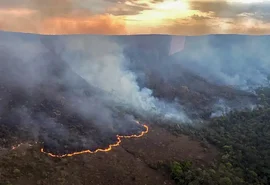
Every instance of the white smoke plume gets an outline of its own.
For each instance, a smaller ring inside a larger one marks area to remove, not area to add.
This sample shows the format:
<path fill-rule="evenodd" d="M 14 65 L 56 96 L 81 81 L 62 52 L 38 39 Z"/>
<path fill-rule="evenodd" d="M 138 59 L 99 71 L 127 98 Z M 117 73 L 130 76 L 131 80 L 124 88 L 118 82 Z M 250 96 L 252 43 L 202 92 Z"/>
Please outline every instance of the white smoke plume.
<path fill-rule="evenodd" d="M 130 106 L 140 113 L 146 115 L 152 114 L 157 115 L 162 115 L 167 119 L 172 119 L 184 122 L 188 122 L 190 121 L 181 108 L 177 108 L 172 104 L 160 100 L 152 95 L 152 90 L 144 87 L 140 88 L 137 82 L 137 75 L 129 69 L 129 59 L 125 58 L 123 51 L 125 48 L 108 37 L 82 36 L 84 37 L 64 37 L 59 39 L 59 43 L 64 45 L 63 51 L 61 55 L 63 58 L 74 70 L 91 84 L 111 94 L 116 103 L 121 103 Z"/>
<path fill-rule="evenodd" d="M 197 74 L 198 74 L 210 81 L 220 84 L 233 86 L 241 89 L 250 91 L 259 86 L 264 86 L 269 84 L 270 66 L 270 57 L 268 52 L 270 39 L 268 36 L 251 36 L 229 35 L 209 35 L 211 36 L 191 37 L 187 37 L 186 42 L 185 49 L 181 52 L 175 55 L 176 60 L 184 66 Z"/>
<path fill-rule="evenodd" d="M 57 36 L 51 37 L 25 34 L 7 33 L 1 33 L 0 53 L 2 59 L 1 68 L 5 67 L 7 74 L 3 77 L 14 86 L 18 86 L 29 93 L 35 90 L 40 84 L 44 84 L 48 85 L 56 83 L 63 83 L 59 79 L 49 76 L 47 72 L 51 69 L 51 65 L 56 65 L 61 64 L 60 59 L 65 62 L 80 76 L 97 89 L 101 89 L 100 94 L 96 94 L 91 98 L 82 97 L 82 92 L 71 88 L 75 83 L 66 70 L 61 76 L 61 79 L 69 88 L 65 96 L 67 109 L 72 109 L 84 117 L 92 119 L 93 123 L 104 129 L 117 122 L 122 122 L 124 127 L 125 120 L 133 120 L 130 118 L 114 119 L 115 112 L 112 107 L 119 104 L 128 109 L 133 109 L 139 114 L 146 117 L 151 116 L 159 116 L 165 119 L 171 119 L 182 122 L 188 122 L 190 121 L 179 105 L 174 105 L 160 100 L 152 95 L 152 91 L 147 88 L 141 88 L 137 83 L 137 75 L 128 69 L 129 61 L 123 54 L 123 47 L 108 37 L 96 36 Z M 46 93 L 56 97 L 62 95 L 56 91 L 54 95 L 51 91 Z M 17 66 L 10 66 L 8 60 L 16 61 Z M 50 63 L 50 60 L 56 60 L 56 63 Z M 48 91 L 56 87 L 48 87 Z M 55 57 L 55 53 L 60 58 L 49 58 Z M 43 57 L 49 53 L 49 57 Z"/>

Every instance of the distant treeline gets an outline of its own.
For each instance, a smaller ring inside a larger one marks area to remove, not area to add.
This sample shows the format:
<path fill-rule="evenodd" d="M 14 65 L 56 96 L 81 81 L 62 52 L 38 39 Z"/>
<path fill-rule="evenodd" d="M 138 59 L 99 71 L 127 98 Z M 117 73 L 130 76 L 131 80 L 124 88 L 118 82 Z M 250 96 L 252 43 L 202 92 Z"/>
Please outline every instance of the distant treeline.
<path fill-rule="evenodd" d="M 232 112 L 225 116 L 213 119 L 201 128 L 182 128 L 180 132 L 184 131 L 194 137 L 198 138 L 206 143 L 214 144 L 220 151 L 220 155 L 218 159 L 209 166 L 199 168 L 188 161 L 182 161 L 174 162 L 168 166 L 172 177 L 178 184 L 185 185 L 200 185 L 198 184 L 208 185 L 266 185 L 270 184 L 270 106 L 270 88 L 258 88 L 257 93 L 262 105 L 255 110 L 251 110 Z"/>

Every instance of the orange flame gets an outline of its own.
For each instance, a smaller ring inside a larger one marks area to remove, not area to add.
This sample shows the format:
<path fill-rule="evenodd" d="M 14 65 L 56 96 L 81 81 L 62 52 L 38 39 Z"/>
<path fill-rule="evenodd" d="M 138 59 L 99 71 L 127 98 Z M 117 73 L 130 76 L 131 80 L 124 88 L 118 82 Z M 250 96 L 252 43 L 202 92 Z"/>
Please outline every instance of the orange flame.
<path fill-rule="evenodd" d="M 69 157 L 82 154 L 88 153 L 93 154 L 99 152 L 108 152 L 112 150 L 112 146 L 113 147 L 119 146 L 121 142 L 121 138 L 137 138 L 141 137 L 147 133 L 148 133 L 149 129 L 147 125 L 142 125 L 145 129 L 145 131 L 143 131 L 138 135 L 133 135 L 123 136 L 117 135 L 117 142 L 113 144 L 111 144 L 105 149 L 97 149 L 93 151 L 89 150 L 85 150 L 78 152 L 76 152 L 68 154 L 59 155 L 51 153 L 45 152 L 43 147 L 42 149 L 41 147 L 41 152 L 47 154 L 48 156 L 58 158 Z M 137 124 L 141 125 L 138 121 Z"/>
<path fill-rule="evenodd" d="M 20 147 L 23 143 L 21 143 L 15 146 L 11 146 L 13 147 L 10 149 L 15 150 Z"/>
<path fill-rule="evenodd" d="M 32 147 L 34 145 L 30 143 L 20 143 L 11 147 L 11 150 L 15 150 L 21 147 L 22 146 Z M 36 144 L 37 144 L 37 142 L 33 142 Z"/>

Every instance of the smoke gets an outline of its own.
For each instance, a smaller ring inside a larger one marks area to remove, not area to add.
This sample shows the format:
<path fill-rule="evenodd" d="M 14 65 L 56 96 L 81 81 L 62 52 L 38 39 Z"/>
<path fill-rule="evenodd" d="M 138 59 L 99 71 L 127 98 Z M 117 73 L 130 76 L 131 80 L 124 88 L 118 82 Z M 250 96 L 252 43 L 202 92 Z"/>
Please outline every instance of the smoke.
<path fill-rule="evenodd" d="M 123 46 L 108 37 L 100 36 L 47 36 L 10 33 L 1 33 L 0 54 L 1 71 L 0 76 L 1 94 L 0 92 L 1 103 L 0 110 L 1 124 L 14 125 L 20 124 L 20 128 L 24 128 L 26 134 L 35 140 L 44 141 L 44 145 L 48 147 L 50 152 L 59 147 L 59 151 L 64 151 L 75 146 L 82 149 L 93 149 L 110 142 L 118 134 L 137 133 L 139 129 L 134 117 L 138 115 L 142 118 L 146 118 L 159 116 L 166 120 L 175 120 L 179 122 L 190 122 L 180 105 L 173 103 L 169 103 L 154 96 L 151 89 L 139 86 L 137 82 L 137 75 L 130 68 L 129 60 L 123 53 Z"/>
<path fill-rule="evenodd" d="M 52 38 L 34 35 L 7 33 L 1 33 L 0 54 L 0 63 L 1 67 L 0 80 L 1 91 L 0 92 L 0 112 L 1 126 L 4 125 L 11 129 L 9 133 L 14 133 L 19 132 L 20 136 L 24 135 L 35 140 L 43 141 L 52 148 L 63 147 L 68 143 L 68 145 L 76 145 L 84 148 L 97 148 L 100 141 L 105 140 L 102 144 L 110 143 L 109 138 L 113 138 L 117 134 L 130 132 L 135 133 L 138 131 L 138 127 L 133 116 L 127 113 L 123 115 L 120 111 L 112 108 L 113 106 L 108 103 L 103 92 L 90 85 L 82 78 L 75 73 L 54 49 L 50 43 Z M 87 146 L 83 144 L 85 140 L 89 141 Z M 23 130 L 23 135 L 19 130 Z"/>
<path fill-rule="evenodd" d="M 190 121 L 183 111 L 180 107 L 158 99 L 159 98 L 154 97 L 151 89 L 144 87 L 140 87 L 137 82 L 137 74 L 130 69 L 130 64 L 129 59 L 124 54 L 124 46 L 107 37 L 97 37 L 86 36 L 82 37 L 73 37 L 60 39 L 60 43 L 63 42 L 64 47 L 62 55 L 64 60 L 79 74 L 92 85 L 97 87 L 112 95 L 116 103 L 129 106 L 133 108 L 142 115 L 162 115 L 166 118 L 170 119 L 174 119 L 182 122 L 186 122 Z"/>
<path fill-rule="evenodd" d="M 118 38 L 103 36 L 48 36 L 8 33 L 0 33 L 0 58 L 1 70 L 0 74 L 1 96 L 0 112 L 3 124 L 15 124 L 19 122 L 33 133 L 33 138 L 47 141 L 51 146 L 62 147 L 67 144 L 73 146 L 79 145 L 82 149 L 91 147 L 96 148 L 102 143 L 108 142 L 117 134 L 134 133 L 138 132 L 138 127 L 135 123 L 135 117 L 150 120 L 158 119 L 181 123 L 194 121 L 197 117 L 192 115 L 211 111 L 210 117 L 220 116 L 227 113 L 235 108 L 252 107 L 254 105 L 249 93 L 244 93 L 233 88 L 223 88 L 228 85 L 244 90 L 267 84 L 267 78 L 270 72 L 269 56 L 267 54 L 267 48 L 270 42 L 268 37 L 227 36 L 215 36 L 187 37 L 183 49 L 177 54 L 169 56 L 169 45 L 170 37 L 155 36 L 150 38 L 152 44 L 145 43 L 145 48 L 141 49 L 129 42 L 128 38 L 124 37 L 124 42 L 120 42 Z M 139 42 L 147 37 L 128 37 Z"/>
<path fill-rule="evenodd" d="M 256 98 L 251 88 L 255 88 L 261 85 L 267 85 L 267 77 L 269 70 L 269 63 L 266 49 L 268 42 L 264 41 L 265 37 L 242 36 L 230 35 L 214 35 L 194 37 L 186 37 L 184 44 L 182 37 L 161 36 L 135 36 L 128 38 L 132 44 L 126 51 L 125 55 L 131 60 L 132 71 L 136 73 L 140 86 L 150 88 L 153 92 L 154 96 L 164 99 L 174 104 L 182 105 L 186 112 L 193 120 L 199 117 L 204 117 L 205 112 L 216 112 L 218 108 L 215 106 L 218 104 L 223 105 L 226 101 L 226 106 L 231 110 L 237 109 L 237 110 L 253 106 L 257 103 Z M 169 48 L 176 50 L 183 49 L 174 55 L 169 55 Z M 254 48 L 258 48 L 258 53 Z M 176 39 L 179 42 L 175 43 Z"/>
<path fill-rule="evenodd" d="M 264 86 L 268 84 L 268 78 L 270 74 L 270 58 L 268 52 L 270 38 L 266 36 L 247 36 L 227 35 L 211 36 L 207 36 L 191 38 L 192 37 L 186 38 L 186 45 L 184 50 L 176 55 L 175 56 L 177 62 L 197 74 L 205 78 L 209 81 L 217 84 L 233 86 L 243 90 L 251 90 L 260 86 Z"/>
<path fill-rule="evenodd" d="M 225 100 L 221 99 L 220 99 L 214 104 L 213 108 L 214 112 L 212 112 L 210 117 L 212 118 L 215 117 L 219 117 L 227 114 L 232 110 L 229 105 L 227 105 Z"/>

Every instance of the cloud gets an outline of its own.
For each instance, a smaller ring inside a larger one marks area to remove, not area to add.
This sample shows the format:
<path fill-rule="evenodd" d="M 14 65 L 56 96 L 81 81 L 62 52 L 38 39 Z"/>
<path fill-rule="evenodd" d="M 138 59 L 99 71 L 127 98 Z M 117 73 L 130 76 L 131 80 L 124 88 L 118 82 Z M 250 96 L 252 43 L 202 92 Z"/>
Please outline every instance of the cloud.
<path fill-rule="evenodd" d="M 108 14 L 96 14 L 85 8 L 81 8 L 82 5 L 87 5 L 84 3 L 91 2 L 85 0 L 80 2 L 69 0 L 23 0 L 23 3 L 27 3 L 27 7 L 23 6 L 21 1 L 13 0 L 9 2 L 1 2 L 1 6 L 5 7 L 5 9 L 0 9 L 0 29 L 8 31 L 15 31 L 35 33 L 48 34 L 120 34 L 126 34 L 125 26 L 125 22 L 119 18 L 115 16 Z M 100 2 L 106 3 L 106 1 L 99 1 Z M 90 1 L 94 3 L 98 1 Z"/>
<path fill-rule="evenodd" d="M 197 21 L 208 20 L 212 18 L 209 16 L 197 15 L 195 14 L 189 17 L 192 19 Z"/>
<path fill-rule="evenodd" d="M 89 33 L 94 34 L 124 34 L 126 33 L 125 26 L 124 22 L 110 15 L 96 15 L 98 16 L 93 16 L 86 18 L 81 18 L 83 19 L 77 18 L 58 18 L 46 19 L 43 23 L 42 27 L 40 28 L 40 32 L 50 34 L 50 33 L 59 34 L 85 34 Z"/>
<path fill-rule="evenodd" d="M 21 0 L 23 1 L 15 0 L 10 0 L 12 1 L 1 2 L 0 7 L 4 9 L 9 8 L 26 8 L 38 11 L 40 16 L 44 17 L 61 16 L 68 16 L 76 12 L 87 12 L 89 17 L 89 13 L 94 14 L 102 14 L 104 13 L 116 15 L 123 15 L 123 14 L 127 15 L 139 13 L 141 11 L 149 8 L 147 3 L 145 3 L 135 0 L 126 1 L 122 0 L 79 0 L 45 0 L 47 1 L 39 0 Z"/>
<path fill-rule="evenodd" d="M 167 23 L 161 26 L 153 28 L 147 33 L 155 33 L 165 34 L 182 35 L 194 35 L 217 34 L 233 34 L 238 33 L 245 34 L 258 35 L 269 34 L 269 30 L 270 24 L 254 18 L 250 17 L 239 17 L 234 19 L 230 18 L 220 18 L 204 15 L 194 15 L 184 19 L 172 20 L 168 20 Z"/>
<path fill-rule="evenodd" d="M 38 11 L 40 16 L 45 17 L 64 16 L 68 15 L 68 14 L 72 13 L 73 9 L 72 1 L 70 0 L 49 0 L 43 1 L 45 0 L 32 0 L 30 1 L 30 5 L 29 7 L 33 9 Z"/>
<path fill-rule="evenodd" d="M 223 0 L 218 1 L 210 0 L 187 0 L 189 9 L 185 10 L 163 12 L 155 9 L 158 4 L 168 2 L 163 0 L 79 0 L 11 0 L 9 1 L 0 1 L 0 30 L 37 33 L 56 34 L 132 34 L 152 33 L 159 34 L 165 33 L 168 34 L 194 34 L 227 33 L 237 33 L 262 34 L 269 33 L 267 27 L 270 22 L 270 2 L 250 3 L 231 2 Z M 248 20 L 248 25 L 243 23 Z M 243 24 L 245 29 L 242 28 Z"/>
<path fill-rule="evenodd" d="M 72 4 L 76 1 L 68 0 L 45 0 L 47 1 L 39 0 L 12 0 L 10 1 L 1 1 L 0 5 L 1 9 L 19 9 L 23 8 L 38 12 L 38 15 L 44 18 L 44 17 L 55 16 L 61 16 L 69 14 L 73 11 L 74 5 Z"/>
<path fill-rule="evenodd" d="M 181 35 L 192 35 L 207 34 L 212 33 L 214 32 L 213 28 L 209 25 L 207 21 L 184 21 L 186 22 L 180 21 L 174 21 L 174 23 L 166 27 L 163 27 L 164 32 L 166 33 L 170 33 L 174 35 L 180 34 Z"/>
<path fill-rule="evenodd" d="M 94 34 L 126 34 L 125 24 L 122 20 L 118 19 L 113 16 L 109 15 L 96 15 L 98 16 L 84 17 L 86 18 L 71 17 L 67 18 L 57 17 L 48 18 L 43 20 L 33 19 L 29 16 L 14 18 L 15 17 L 8 19 L 0 17 L 0 29 L 8 31 L 12 31 L 16 30 L 18 31 L 31 33 L 52 34 L 85 34 L 89 33 Z"/>
<path fill-rule="evenodd" d="M 38 20 L 33 20 L 32 18 L 35 13 L 33 12 L 26 15 L 23 13 L 22 9 L 14 9 L 11 11 L 7 10 L 4 12 L 5 11 L 0 12 L 0 28 L 1 30 L 12 31 L 31 32 L 38 32 L 38 29 L 37 29 L 39 25 L 40 24 Z M 18 12 L 16 14 L 12 13 L 12 11 Z"/>
<path fill-rule="evenodd" d="M 265 2 L 267 1 L 255 3 L 247 3 L 222 1 L 212 1 L 208 0 L 210 1 L 190 1 L 190 5 L 191 9 L 196 10 L 198 10 L 202 12 L 212 12 L 214 13 L 216 17 L 223 18 L 235 18 L 240 14 L 246 13 L 255 14 L 260 14 L 262 17 L 269 14 L 270 4 L 270 2 Z"/>
<path fill-rule="evenodd" d="M 29 2 L 31 1 L 29 0 L 11 0 L 7 1 L 2 1 L 0 2 L 1 6 L 0 6 L 2 9 L 17 8 L 25 8 L 27 7 Z"/>
<path fill-rule="evenodd" d="M 149 7 L 145 5 L 146 6 L 140 6 L 132 4 L 119 4 L 116 6 L 112 7 L 108 9 L 107 10 L 108 13 L 115 15 L 134 15 L 138 14 L 143 11 L 145 10 L 149 10 L 150 9 Z"/>

